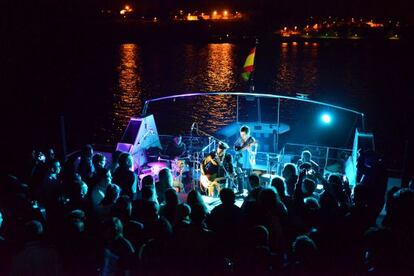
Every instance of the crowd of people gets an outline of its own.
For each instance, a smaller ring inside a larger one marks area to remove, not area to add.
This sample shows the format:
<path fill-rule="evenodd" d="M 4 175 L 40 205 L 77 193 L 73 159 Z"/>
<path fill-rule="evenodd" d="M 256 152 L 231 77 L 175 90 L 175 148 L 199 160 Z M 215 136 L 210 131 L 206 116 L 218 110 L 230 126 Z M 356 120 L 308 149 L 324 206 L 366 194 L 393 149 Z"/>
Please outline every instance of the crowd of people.
<path fill-rule="evenodd" d="M 358 162 L 358 170 L 362 177 L 357 185 L 350 187 L 345 176 L 333 173 L 326 177 L 311 169 L 315 164 L 285 164 L 282 174 L 265 183 L 254 173 L 249 176 L 249 191 L 240 208 L 236 203 L 236 195 L 232 189 L 226 188 L 220 190 L 220 204 L 209 210 L 198 190 L 192 190 L 183 198 L 173 189 L 171 173 L 168 168 L 160 170 L 158 182 L 149 175 L 140 180 L 132 170 L 133 159 L 129 153 L 114 152 L 111 164 L 107 164 L 105 155 L 94 153 L 92 146 L 86 145 L 78 155 L 73 155 L 61 164 L 51 149 L 45 153 L 33 151 L 30 164 L 21 176 L 3 175 L 0 185 L 0 275 L 79 275 L 176 274 L 186 272 L 228 274 L 274 273 L 285 274 L 306 274 L 327 273 L 359 275 L 363 274 L 396 272 L 410 274 L 414 269 L 414 192 L 413 187 L 395 187 L 387 191 L 387 174 L 379 158 L 372 152 L 362 153 Z M 317 191 L 317 184 L 324 188 Z M 384 207 L 385 215 L 379 216 Z"/>

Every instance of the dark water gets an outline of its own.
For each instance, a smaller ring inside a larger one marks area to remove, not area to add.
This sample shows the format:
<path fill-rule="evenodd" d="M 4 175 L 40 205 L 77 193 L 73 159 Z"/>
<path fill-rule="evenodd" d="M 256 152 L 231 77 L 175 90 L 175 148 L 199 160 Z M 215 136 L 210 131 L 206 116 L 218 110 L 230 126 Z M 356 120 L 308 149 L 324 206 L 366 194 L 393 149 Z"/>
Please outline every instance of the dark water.
<path fill-rule="evenodd" d="M 244 60 L 252 44 L 177 44 L 166 41 L 165 44 L 139 43 L 111 43 L 103 44 L 83 42 L 62 42 L 47 46 L 42 50 L 31 49 L 24 53 L 19 53 L 22 66 L 13 67 L 11 86 L 4 92 L 9 94 L 6 104 L 7 115 L 5 144 L 18 143 L 21 150 L 26 150 L 34 146 L 59 145 L 59 116 L 64 113 L 69 150 L 73 150 L 87 142 L 113 145 L 120 138 L 130 116 L 139 114 L 145 99 L 188 92 L 203 91 L 248 91 L 240 76 Z M 388 156 L 391 167 L 400 167 L 403 159 L 404 143 L 409 139 L 412 125 L 413 71 L 412 44 L 402 41 L 360 41 L 285 42 L 263 42 L 258 48 L 256 60 L 256 92 L 294 96 L 297 92 L 309 94 L 311 99 L 324 101 L 362 111 L 367 114 L 367 128 L 375 133 L 379 149 Z M 227 99 L 218 103 L 213 99 L 210 103 L 195 102 L 192 108 L 199 113 L 198 120 L 210 112 L 218 112 L 223 119 L 213 123 L 216 127 L 232 120 L 235 115 L 230 110 L 236 106 L 233 100 Z M 186 125 L 194 119 L 188 118 Z"/>

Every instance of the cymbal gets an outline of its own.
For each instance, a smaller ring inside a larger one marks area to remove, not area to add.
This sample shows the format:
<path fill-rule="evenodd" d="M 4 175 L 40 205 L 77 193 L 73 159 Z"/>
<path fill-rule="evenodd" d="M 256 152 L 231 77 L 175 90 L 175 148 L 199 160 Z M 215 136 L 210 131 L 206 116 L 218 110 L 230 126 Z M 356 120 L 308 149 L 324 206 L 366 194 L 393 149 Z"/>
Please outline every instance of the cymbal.
<path fill-rule="evenodd" d="M 159 167 L 164 168 L 168 166 L 166 162 L 161 162 L 157 161 L 159 162 L 151 162 L 147 164 L 150 167 Z"/>

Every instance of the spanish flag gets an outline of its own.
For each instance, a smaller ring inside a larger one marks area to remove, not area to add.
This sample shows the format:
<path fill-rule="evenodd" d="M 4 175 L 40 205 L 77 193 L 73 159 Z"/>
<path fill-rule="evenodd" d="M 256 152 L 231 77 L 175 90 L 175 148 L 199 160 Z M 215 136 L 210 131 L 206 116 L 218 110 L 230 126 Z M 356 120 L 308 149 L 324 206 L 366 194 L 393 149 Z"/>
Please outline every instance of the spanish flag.
<path fill-rule="evenodd" d="M 248 81 L 254 69 L 254 63 L 256 47 L 254 47 L 250 52 L 245 61 L 243 69 L 242 78 L 246 81 Z"/>

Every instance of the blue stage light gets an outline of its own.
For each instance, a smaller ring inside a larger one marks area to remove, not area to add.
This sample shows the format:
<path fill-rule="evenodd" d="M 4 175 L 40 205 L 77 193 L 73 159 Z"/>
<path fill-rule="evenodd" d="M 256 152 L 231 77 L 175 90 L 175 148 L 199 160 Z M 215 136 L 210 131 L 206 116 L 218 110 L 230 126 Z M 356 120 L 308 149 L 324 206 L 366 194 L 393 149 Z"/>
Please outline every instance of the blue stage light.
<path fill-rule="evenodd" d="M 324 113 L 321 117 L 322 122 L 324 122 L 326 124 L 330 124 L 332 121 L 332 119 L 330 115 L 326 113 Z"/>

